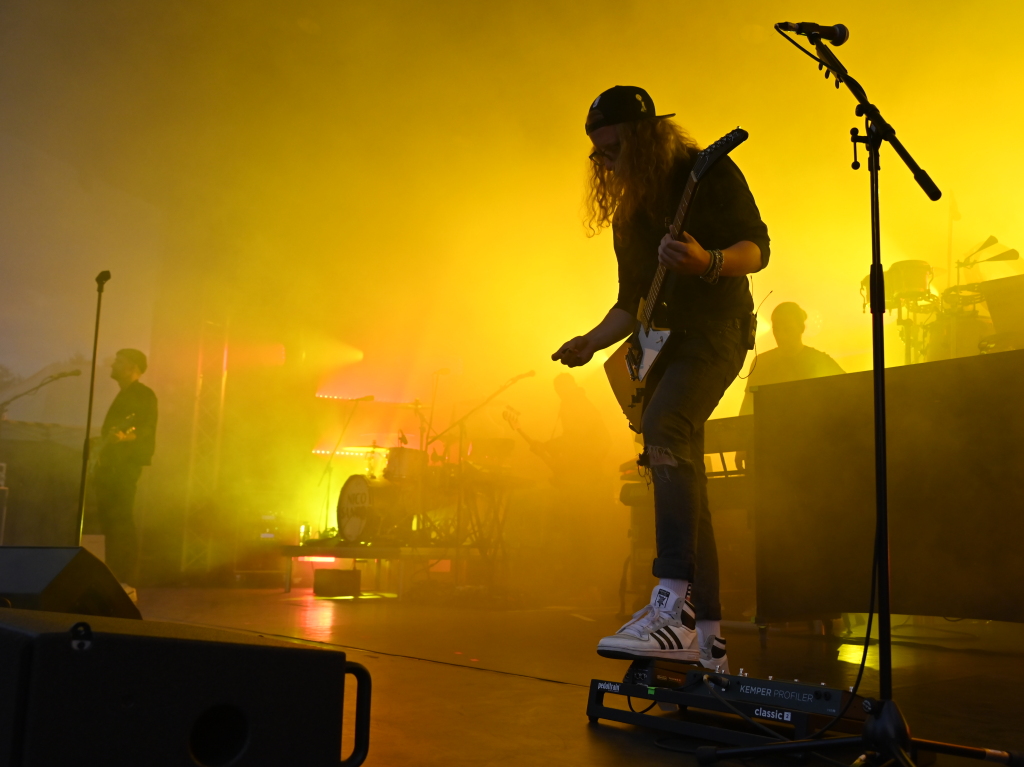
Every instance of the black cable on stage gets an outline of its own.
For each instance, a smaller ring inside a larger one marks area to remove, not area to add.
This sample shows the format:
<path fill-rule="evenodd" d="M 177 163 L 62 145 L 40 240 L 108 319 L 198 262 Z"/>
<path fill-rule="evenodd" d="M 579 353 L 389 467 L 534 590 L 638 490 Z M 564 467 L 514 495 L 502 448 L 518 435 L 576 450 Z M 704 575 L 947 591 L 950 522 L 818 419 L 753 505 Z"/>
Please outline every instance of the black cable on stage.
<path fill-rule="evenodd" d="M 870 646 L 871 631 L 873 622 L 877 587 L 877 578 L 879 565 L 877 540 L 879 531 L 877 529 L 872 568 L 871 586 L 868 617 L 864 642 L 864 648 L 861 661 L 855 682 L 850 691 L 848 700 L 839 714 L 822 728 L 808 738 L 816 739 L 821 737 L 839 722 L 846 714 L 853 702 L 862 681 Z"/>
<path fill-rule="evenodd" d="M 762 731 L 775 740 L 788 740 L 790 739 L 774 730 L 758 722 L 748 715 L 735 707 L 727 699 L 722 696 L 715 690 L 713 682 L 705 675 L 703 682 L 713 697 L 735 714 L 752 726 Z"/>
<path fill-rule="evenodd" d="M 627 704 L 631 712 L 642 714 L 646 713 L 655 707 L 657 700 L 652 701 L 650 705 L 646 708 L 640 711 L 636 711 L 633 706 L 632 702 L 632 698 L 630 696 L 626 696 L 627 700 Z"/>
<path fill-rule="evenodd" d="M 688 748 L 676 747 L 668 744 L 668 740 L 680 740 L 681 738 L 674 736 L 670 738 L 657 738 L 653 741 L 656 747 L 676 753 L 681 753 L 691 755 L 695 755 L 697 749 L 693 748 Z"/>
<path fill-rule="evenodd" d="M 313 645 L 333 647 L 362 652 L 369 654 L 420 661 L 475 671 L 486 672 L 550 683 L 589 689 L 590 685 L 576 683 L 514 672 L 498 670 L 480 666 L 475 666 L 434 659 L 377 650 L 302 638 L 268 632 L 246 630 L 250 633 L 265 637 L 273 637 L 295 642 L 301 642 Z M 223 625 L 207 624 L 202 624 L 190 622 L 190 625 L 202 625 L 212 628 L 224 629 Z M 247 631 L 239 629 L 231 629 L 238 631 Z"/>

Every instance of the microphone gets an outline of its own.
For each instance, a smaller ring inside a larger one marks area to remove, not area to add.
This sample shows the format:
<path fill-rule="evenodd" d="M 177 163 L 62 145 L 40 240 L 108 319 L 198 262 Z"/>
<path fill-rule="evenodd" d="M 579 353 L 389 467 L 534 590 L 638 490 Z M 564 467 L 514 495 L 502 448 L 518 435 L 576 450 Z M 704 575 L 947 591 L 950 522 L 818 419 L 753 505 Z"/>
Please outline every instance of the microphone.
<path fill-rule="evenodd" d="M 799 35 L 807 36 L 816 35 L 822 39 L 830 42 L 834 46 L 839 46 L 845 43 L 849 38 L 849 30 L 845 25 L 841 24 L 830 26 L 822 26 L 814 23 L 806 22 L 797 23 L 789 22 L 780 22 L 776 26 L 782 30 L 795 32 Z"/>

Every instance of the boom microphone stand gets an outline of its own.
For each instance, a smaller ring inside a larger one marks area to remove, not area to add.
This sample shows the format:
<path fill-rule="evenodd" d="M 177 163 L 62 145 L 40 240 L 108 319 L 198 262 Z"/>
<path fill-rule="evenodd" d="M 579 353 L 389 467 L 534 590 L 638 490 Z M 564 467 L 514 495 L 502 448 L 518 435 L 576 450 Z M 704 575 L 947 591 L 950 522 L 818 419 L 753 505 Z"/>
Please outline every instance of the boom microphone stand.
<path fill-rule="evenodd" d="M 329 519 L 331 490 L 331 478 L 333 470 L 333 461 L 347 432 L 348 427 L 358 407 L 360 402 L 371 401 L 375 398 L 371 395 L 366 397 L 359 398 L 351 400 L 353 404 L 351 409 L 342 427 L 341 432 L 318 482 L 318 487 L 322 484 L 325 478 L 327 479 L 327 489 L 325 503 L 324 521 L 322 530 L 326 530 Z"/>
<path fill-rule="evenodd" d="M 90 439 L 93 405 L 99 330 L 102 299 L 105 284 L 111 279 L 111 272 L 104 270 L 96 277 L 97 289 L 97 303 L 90 377 L 90 382 L 81 475 L 77 514 L 78 514 L 78 543 L 80 547 L 84 522 L 86 484 L 88 465 L 90 454 Z"/>
<path fill-rule="evenodd" d="M 938 200 L 942 194 L 925 171 L 921 169 L 896 137 L 894 128 L 884 120 L 878 108 L 870 102 L 864 90 L 822 41 L 822 35 L 815 31 L 805 32 L 800 27 L 826 31 L 824 27 L 808 24 L 779 23 L 774 28 L 824 68 L 826 77 L 834 76 L 837 88 L 844 83 L 857 100 L 856 115 L 865 118 L 865 136 L 860 136 L 857 128 L 850 130 L 854 147 L 854 169 L 861 167 L 856 158 L 856 148 L 859 143 L 867 148 L 870 178 L 872 254 L 870 275 L 873 363 L 876 505 L 876 528 L 873 572 L 877 580 L 879 671 L 880 700 L 865 699 L 863 703 L 867 716 L 861 736 L 788 741 L 756 747 L 727 748 L 703 747 L 697 750 L 698 761 L 704 764 L 727 758 L 744 758 L 802 752 L 819 752 L 839 748 L 864 747 L 872 765 L 896 764 L 900 767 L 914 767 L 912 753 L 921 750 L 1017 766 L 1024 765 L 1024 754 L 968 747 L 912 738 L 907 723 L 893 698 L 892 684 L 889 536 L 888 529 L 885 392 L 883 320 L 886 309 L 883 271 L 881 262 L 879 202 L 879 156 L 882 143 L 887 141 L 912 172 L 915 179 L 932 201 Z M 807 35 L 815 47 L 817 57 L 811 54 L 782 30 L 791 29 Z M 832 36 L 835 45 L 845 42 L 848 34 L 843 26 L 841 37 Z M 865 637 L 865 650 L 870 637 Z"/>

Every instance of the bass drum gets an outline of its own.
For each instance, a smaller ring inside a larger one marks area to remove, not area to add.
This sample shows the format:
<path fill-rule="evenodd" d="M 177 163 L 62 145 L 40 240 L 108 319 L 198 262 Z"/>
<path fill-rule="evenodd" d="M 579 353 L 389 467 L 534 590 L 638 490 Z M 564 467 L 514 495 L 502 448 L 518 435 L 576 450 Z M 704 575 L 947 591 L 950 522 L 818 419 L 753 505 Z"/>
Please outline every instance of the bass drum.
<path fill-rule="evenodd" d="M 388 480 L 371 478 L 363 475 L 352 475 L 345 482 L 339 495 L 337 509 L 338 534 L 345 541 L 352 544 L 388 541 L 395 537 L 410 516 L 405 512 L 401 490 Z"/>

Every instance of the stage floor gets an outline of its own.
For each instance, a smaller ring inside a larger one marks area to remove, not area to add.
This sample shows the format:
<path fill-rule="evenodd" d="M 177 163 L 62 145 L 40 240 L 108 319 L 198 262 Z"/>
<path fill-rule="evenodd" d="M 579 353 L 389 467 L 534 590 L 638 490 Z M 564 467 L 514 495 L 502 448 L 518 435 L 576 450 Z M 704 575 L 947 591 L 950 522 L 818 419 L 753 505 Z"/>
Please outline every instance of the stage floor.
<path fill-rule="evenodd" d="M 318 599 L 308 590 L 193 589 L 141 589 L 139 606 L 145 618 L 222 626 L 334 644 L 349 649 L 351 659 L 366 664 L 373 677 L 374 689 L 370 765 L 557 765 L 696 764 L 692 758 L 663 747 L 693 748 L 699 743 L 615 723 L 588 724 L 585 710 L 590 679 L 620 680 L 629 664 L 600 658 L 594 650 L 597 639 L 622 625 L 613 611 L 565 605 L 529 610 L 429 606 L 386 598 Z M 894 653 L 896 696 L 917 737 L 979 746 L 1024 750 L 1024 627 L 964 622 L 941 627 L 902 626 Z M 733 674 L 742 667 L 750 676 L 795 679 L 843 688 L 853 684 L 862 648 L 852 644 L 839 646 L 795 628 L 771 630 L 767 649 L 761 650 L 755 627 L 742 624 L 725 625 Z M 877 692 L 877 672 L 869 667 L 860 691 L 868 696 Z M 968 761 L 942 756 L 937 763 L 949 765 Z"/>

